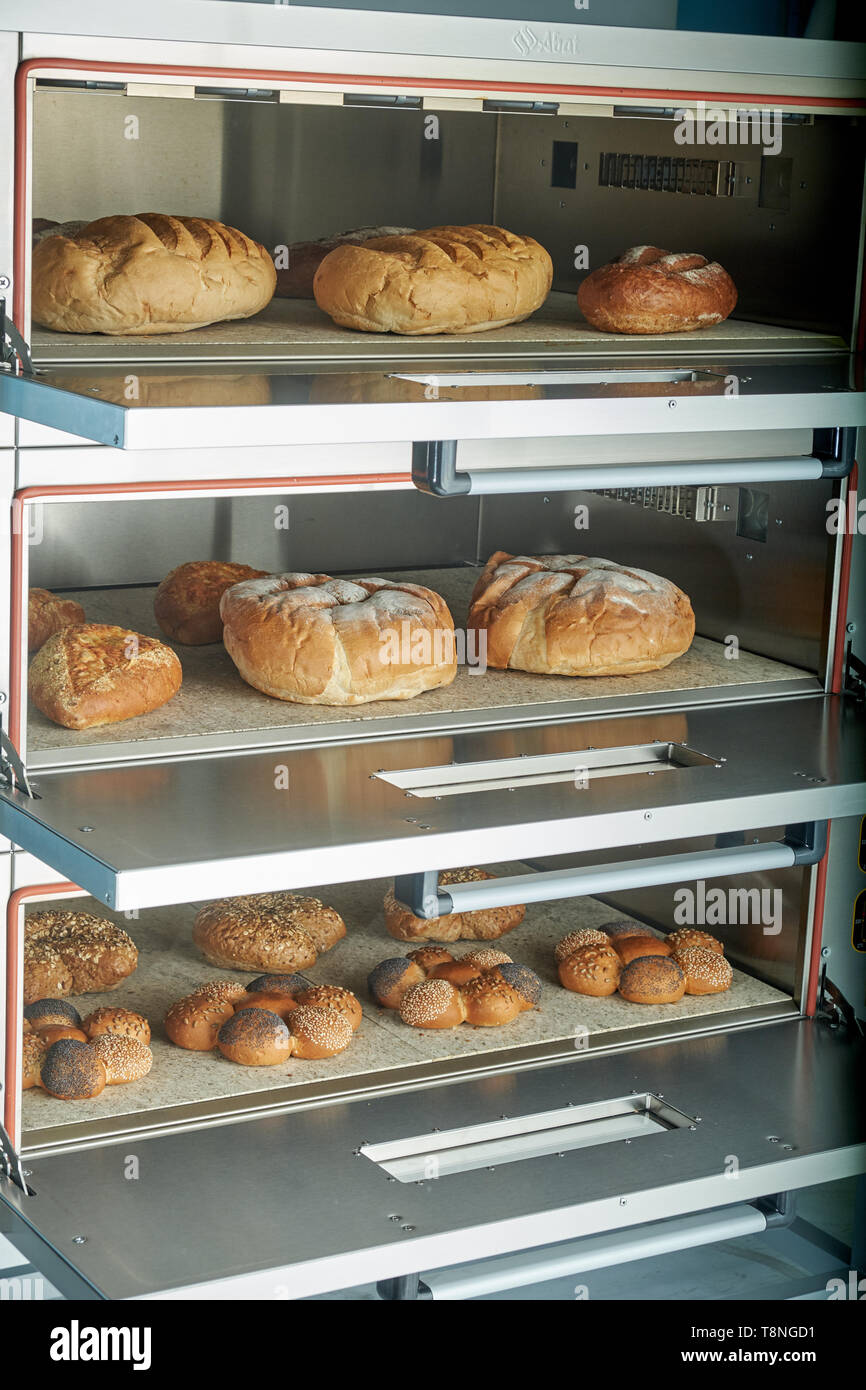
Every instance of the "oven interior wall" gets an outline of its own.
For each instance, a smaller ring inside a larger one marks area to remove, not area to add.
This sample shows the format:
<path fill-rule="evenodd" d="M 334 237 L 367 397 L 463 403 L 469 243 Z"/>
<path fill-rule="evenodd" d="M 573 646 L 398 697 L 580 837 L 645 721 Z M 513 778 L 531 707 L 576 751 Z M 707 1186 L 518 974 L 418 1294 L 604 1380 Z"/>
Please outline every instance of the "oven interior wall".
<path fill-rule="evenodd" d="M 679 144 L 677 120 L 613 114 L 612 106 L 595 115 L 530 115 L 280 104 L 275 93 L 252 99 L 150 97 L 42 83 L 35 102 L 33 216 L 66 220 L 148 209 L 220 218 L 258 238 L 271 249 L 353 227 L 491 222 L 534 234 L 550 251 L 555 265 L 554 289 L 574 292 L 583 274 L 637 243 L 702 252 L 726 265 L 739 289 L 738 317 L 833 332 L 849 339 L 854 313 L 863 190 L 864 121 L 848 116 L 793 117 L 765 131 L 760 144 L 747 142 L 745 127 L 725 143 Z"/>

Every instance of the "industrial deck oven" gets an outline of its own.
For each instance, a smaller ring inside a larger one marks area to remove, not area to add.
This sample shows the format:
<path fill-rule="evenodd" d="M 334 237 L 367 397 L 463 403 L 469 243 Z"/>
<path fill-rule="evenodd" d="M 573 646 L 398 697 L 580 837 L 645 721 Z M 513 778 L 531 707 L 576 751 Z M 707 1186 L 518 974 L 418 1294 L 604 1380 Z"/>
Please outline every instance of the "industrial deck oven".
<path fill-rule="evenodd" d="M 863 427 L 864 51 L 856 45 L 229 4 L 69 5 L 9 2 L 0 43 L 0 195 L 2 564 L 11 600 L 0 604 L 0 877 L 5 901 L 2 1230 L 66 1293 L 76 1297 L 301 1298 L 377 1279 L 386 1297 L 462 1297 L 651 1251 L 709 1242 L 791 1219 L 791 1193 L 866 1168 L 862 1086 L 866 919 L 863 503 L 857 503 L 857 429 Z M 28 708 L 26 603 L 31 584 L 81 598 L 89 618 L 153 633 L 153 586 L 185 559 L 240 559 L 267 570 L 411 576 L 444 595 L 460 634 L 477 569 L 498 548 L 520 554 L 591 553 L 665 574 L 690 594 L 698 624 L 693 648 L 662 672 L 582 680 L 485 670 L 468 647 L 453 685 L 407 701 L 338 708 L 285 704 L 243 685 L 220 646 L 182 648 L 183 691 L 159 712 L 75 734 Z M 146 208 L 223 219 L 273 249 L 363 224 L 494 223 L 536 236 L 554 258 L 554 290 L 532 319 L 487 333 L 411 338 L 338 329 L 308 300 L 278 299 L 254 318 L 173 335 L 119 338 L 56 333 L 30 323 L 31 219 L 87 219 Z M 219 896 L 311 887 L 344 914 L 350 934 L 310 977 L 357 988 L 366 1019 L 351 1050 L 329 1061 L 250 1070 L 172 1048 L 157 1031 L 151 1076 L 76 1105 L 21 1087 L 22 950 L 27 911 L 70 901 L 120 922 L 140 948 L 139 970 L 116 997 L 160 1020 L 167 1004 L 206 972 L 189 939 L 196 903 Z M 383 888 L 396 877 L 398 896 L 426 916 L 495 900 L 529 905 L 511 951 L 543 977 L 542 1007 L 505 1029 L 414 1033 L 366 1003 L 365 973 L 390 950 L 380 917 Z M 560 990 L 551 963 L 559 935 L 624 914 L 667 932 L 684 902 L 723 940 L 736 977 L 731 991 L 643 1009 Z M 640 338 L 597 332 L 579 319 L 574 293 L 585 271 L 634 244 L 696 247 L 722 261 L 740 289 L 736 314 L 713 329 Z M 474 864 L 496 867 L 495 882 L 440 891 L 439 871 Z M 725 109 L 726 130 L 702 140 L 712 104 Z"/>

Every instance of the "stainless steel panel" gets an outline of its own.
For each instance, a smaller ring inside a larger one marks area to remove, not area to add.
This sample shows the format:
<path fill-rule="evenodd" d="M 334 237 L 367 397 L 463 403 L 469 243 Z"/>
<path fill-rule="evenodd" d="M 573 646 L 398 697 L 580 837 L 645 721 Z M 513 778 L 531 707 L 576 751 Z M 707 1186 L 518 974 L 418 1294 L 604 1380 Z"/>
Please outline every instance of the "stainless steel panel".
<path fill-rule="evenodd" d="M 42 1243 L 106 1297 L 294 1297 L 485 1257 L 735 1203 L 860 1172 L 866 1163 L 866 1132 L 862 1113 L 852 1102 L 858 1091 L 864 1045 L 802 1020 L 675 1042 L 601 1058 L 577 1057 L 569 1062 L 378 1098 L 366 1098 L 222 1127 L 220 1135 L 192 1132 L 141 1140 L 135 1150 L 148 1181 L 127 1182 L 123 1148 L 112 1147 L 32 1160 L 33 1200 L 3 1181 L 9 1228 Z M 411 1135 L 600 1102 L 643 1091 L 664 1097 L 679 1109 L 703 1118 L 692 1128 L 663 1130 L 634 1144 L 582 1149 L 400 1186 L 358 1152 L 363 1145 L 386 1143 Z M 232 1221 L 213 1220 L 229 1190 L 232 1194 Z M 255 1239 L 238 1241 L 237 1231 L 255 1232 Z M 287 1187 L 287 1154 L 291 1154 L 291 1185 Z"/>
<path fill-rule="evenodd" d="M 0 832 L 117 910 L 204 897 L 352 880 L 478 862 L 496 862 L 758 828 L 855 814 L 866 805 L 866 722 L 848 702 L 833 697 L 687 711 L 515 729 L 198 758 L 192 760 L 41 773 L 36 801 L 9 789 L 0 791 Z M 719 758 L 719 765 L 686 768 L 669 777 L 627 776 L 591 783 L 589 790 L 561 784 L 419 802 L 374 775 L 385 770 L 625 745 L 655 738 L 699 747 Z"/>

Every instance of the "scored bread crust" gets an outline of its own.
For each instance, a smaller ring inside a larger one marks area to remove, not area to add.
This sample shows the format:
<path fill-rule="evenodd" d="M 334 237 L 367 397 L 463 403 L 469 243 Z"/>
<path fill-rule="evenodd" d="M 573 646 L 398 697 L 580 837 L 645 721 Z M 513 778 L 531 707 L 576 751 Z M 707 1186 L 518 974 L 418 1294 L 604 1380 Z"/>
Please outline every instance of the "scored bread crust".
<path fill-rule="evenodd" d="M 278 972 L 304 970 L 315 964 L 318 953 L 329 950 L 346 932 L 344 921 L 339 914 L 316 898 L 287 892 L 275 892 L 217 900 L 202 907 L 195 918 L 192 939 L 208 961 L 224 968 L 259 970 Z"/>
<path fill-rule="evenodd" d="M 215 220 L 150 213 L 110 216 L 88 223 L 75 237 L 53 235 L 37 243 L 32 255 L 32 317 L 45 328 L 64 332 L 118 335 L 148 335 L 185 331 L 217 322 L 251 316 L 265 307 L 273 296 L 276 283 L 275 267 L 266 249 L 243 233 Z"/>
<path fill-rule="evenodd" d="M 452 616 L 441 596 L 421 585 L 368 578 L 350 581 L 320 574 L 291 573 L 238 583 L 223 594 L 220 605 L 225 647 L 245 681 L 268 695 L 294 703 L 352 705 L 383 699 L 409 699 L 425 691 L 451 683 L 456 675 L 456 646 Z"/>
<path fill-rule="evenodd" d="M 737 304 L 737 290 L 730 276 L 721 265 L 695 253 L 670 253 L 657 247 L 640 246 L 629 249 L 616 260 L 593 271 L 580 285 L 577 297 L 580 310 L 592 326 L 603 331 L 627 334 L 660 334 L 695 330 L 713 325 L 727 318 Z"/>
<path fill-rule="evenodd" d="M 372 239 L 359 246 L 343 245 L 327 254 L 313 278 L 316 303 L 339 325 L 368 332 L 393 332 L 411 336 L 444 333 L 470 333 L 493 329 L 528 317 L 544 302 L 552 284 L 553 270 L 550 254 L 536 241 L 492 225 L 440 226 L 410 235 Z"/>
<path fill-rule="evenodd" d="M 40 649 L 50 636 L 68 626 L 82 624 L 85 620 L 84 609 L 74 600 L 62 598 L 43 588 L 30 588 L 28 596 L 28 648 L 31 652 Z"/>
<path fill-rule="evenodd" d="M 340 245 L 360 245 L 372 239 L 413 234 L 415 229 L 405 227 L 380 226 L 359 228 L 316 240 L 293 243 L 288 248 L 288 266 L 277 269 L 277 284 L 276 297 L 314 299 L 313 284 L 315 273 L 325 256 Z"/>
<path fill-rule="evenodd" d="M 672 582 L 646 571 L 620 566 L 608 560 L 578 555 L 538 557 L 515 556 L 499 550 L 489 560 L 473 591 L 467 626 L 486 634 L 486 664 L 495 668 L 568 676 L 628 675 L 664 668 L 691 646 L 696 626 L 689 598 Z"/>
<path fill-rule="evenodd" d="M 28 679 L 29 698 L 44 715 L 61 726 L 78 731 L 128 719 L 159 708 L 179 691 L 183 671 L 175 652 L 156 639 L 114 625 L 85 623 L 64 629 L 50 637 L 36 655 L 30 667 Z"/>
<path fill-rule="evenodd" d="M 267 572 L 239 563 L 220 561 L 196 561 L 182 564 L 170 572 L 157 588 L 154 600 L 154 615 L 162 633 L 170 639 L 186 645 L 201 645 L 221 641 L 223 628 L 219 607 L 222 594 L 233 585 L 247 579 L 263 577 Z"/>
<path fill-rule="evenodd" d="M 390 935 L 400 940 L 412 942 L 427 940 L 452 942 L 460 940 L 495 940 L 518 926 L 525 918 L 525 906 L 513 905 L 456 913 L 433 919 L 419 919 L 406 907 L 396 901 L 393 886 L 387 889 L 384 901 L 385 926 Z M 446 888 L 451 884 L 489 880 L 496 876 L 478 868 L 443 871 L 439 877 L 440 887 Z"/>

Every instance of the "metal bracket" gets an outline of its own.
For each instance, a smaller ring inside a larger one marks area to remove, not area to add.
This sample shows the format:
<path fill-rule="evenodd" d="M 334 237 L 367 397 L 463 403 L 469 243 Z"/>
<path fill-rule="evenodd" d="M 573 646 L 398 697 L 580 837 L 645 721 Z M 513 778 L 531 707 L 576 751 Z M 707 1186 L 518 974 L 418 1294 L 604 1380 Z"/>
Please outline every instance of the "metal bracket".
<path fill-rule="evenodd" d="M 833 1030 L 841 1028 L 864 1037 L 864 1026 L 857 1017 L 854 1009 L 846 998 L 827 976 L 827 961 L 822 964 L 820 975 L 817 1008 L 817 1015 Z"/>
<path fill-rule="evenodd" d="M 33 376 L 34 371 L 30 348 L 11 318 L 6 312 L 6 297 L 0 299 L 0 358 L 4 367 L 13 366 L 18 362 L 24 375 Z"/>
<path fill-rule="evenodd" d="M 866 702 L 866 664 L 853 653 L 853 644 L 849 641 L 846 655 L 845 676 L 843 686 L 845 692 L 851 695 L 856 702 L 861 704 Z"/>
<path fill-rule="evenodd" d="M 795 824 L 787 827 L 783 842 L 794 850 L 794 866 L 811 865 L 821 862 L 826 852 L 828 840 L 828 823 L 824 821 Z"/>
<path fill-rule="evenodd" d="M 5 1176 L 15 1183 L 25 1195 L 33 1195 L 27 1183 L 21 1159 L 14 1147 L 8 1133 L 0 1121 L 0 1165 Z"/>
<path fill-rule="evenodd" d="M 10 788 L 17 788 L 23 791 L 32 799 L 39 799 L 38 794 L 34 792 L 29 782 L 26 770 L 14 745 L 4 730 L 0 727 L 0 779 Z"/>
<path fill-rule="evenodd" d="M 818 458 L 822 464 L 822 477 L 827 478 L 845 478 L 851 473 L 855 459 L 856 430 L 852 427 L 814 430 L 813 441 L 814 457 Z"/>

